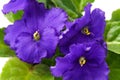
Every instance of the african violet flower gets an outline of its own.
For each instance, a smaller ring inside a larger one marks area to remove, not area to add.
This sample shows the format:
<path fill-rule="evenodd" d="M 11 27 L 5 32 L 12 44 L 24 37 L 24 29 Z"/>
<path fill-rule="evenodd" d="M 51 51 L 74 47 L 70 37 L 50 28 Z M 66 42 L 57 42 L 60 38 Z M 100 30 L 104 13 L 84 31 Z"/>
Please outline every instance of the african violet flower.
<path fill-rule="evenodd" d="M 91 12 L 90 13 L 91 4 L 89 4 L 84 8 L 85 12 L 85 15 L 80 18 L 77 19 L 73 22 L 68 22 L 66 25 L 67 28 L 69 28 L 66 34 L 64 34 L 62 39 L 61 39 L 59 44 L 61 51 L 61 52 L 65 54 L 69 52 L 69 46 L 75 43 L 79 43 L 90 42 L 93 40 L 98 39 L 96 38 L 103 39 L 103 35 L 105 26 L 105 21 L 104 12 L 101 10 L 97 8 L 95 9 Z"/>
<path fill-rule="evenodd" d="M 44 8 L 42 2 L 41 4 L 33 5 L 32 6 L 32 2 L 29 7 L 25 9 L 24 13 L 25 13 L 22 19 L 17 21 L 12 25 L 9 25 L 5 31 L 6 34 L 4 39 L 6 43 L 10 45 L 10 47 L 16 51 L 16 55 L 22 60 L 29 63 L 38 63 L 40 62 L 42 58 L 48 58 L 53 56 L 55 52 L 56 47 L 59 39 L 59 34 L 62 29 L 63 28 L 65 23 L 67 19 L 67 15 L 66 14 L 62 9 L 58 8 L 53 8 L 50 10 L 48 10 Z"/>
<path fill-rule="evenodd" d="M 91 42 L 93 43 L 78 44 L 74 44 L 70 46 L 70 53 L 66 54 L 64 57 L 60 57 L 56 58 L 56 65 L 51 67 L 51 71 L 54 76 L 57 77 L 62 77 L 63 79 L 64 80 L 108 80 L 108 76 L 109 70 L 107 65 L 105 61 L 106 55 L 106 48 L 105 48 L 100 44 L 102 43 L 96 42 Z"/>
<path fill-rule="evenodd" d="M 23 1 L 19 0 L 11 0 L 6 4 L 5 4 L 2 11 L 4 12 L 2 13 L 6 13 L 5 14 L 10 12 L 14 12 L 15 13 L 19 10 L 24 10 L 27 6 L 29 3 L 33 3 L 37 1 L 35 0 L 21 0 Z"/>

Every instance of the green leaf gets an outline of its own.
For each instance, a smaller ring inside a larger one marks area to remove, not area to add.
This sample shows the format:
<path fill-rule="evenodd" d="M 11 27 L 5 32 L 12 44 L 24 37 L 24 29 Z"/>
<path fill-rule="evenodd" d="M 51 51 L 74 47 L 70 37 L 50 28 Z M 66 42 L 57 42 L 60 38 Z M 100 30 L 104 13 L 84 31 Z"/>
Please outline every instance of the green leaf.
<path fill-rule="evenodd" d="M 108 46 L 108 50 L 109 50 L 118 54 L 120 54 L 120 23 L 118 20 L 117 22 L 113 21 L 108 21 L 106 27 L 105 31 L 105 35 L 103 36 L 105 36 L 105 40 L 106 40 Z"/>
<path fill-rule="evenodd" d="M 53 2 L 50 0 L 36 0 L 39 2 L 45 3 L 43 4 L 47 7 L 45 8 L 50 8 L 54 6 Z"/>
<path fill-rule="evenodd" d="M 120 16 L 119 12 L 120 14 L 120 9 L 119 9 L 115 11 L 113 11 L 111 20 L 107 21 L 106 27 L 104 35 L 106 41 L 108 46 L 108 50 L 109 50 L 115 53 L 120 54 Z"/>
<path fill-rule="evenodd" d="M 118 10 L 113 11 L 111 21 L 120 21 L 120 9 L 116 9 Z"/>
<path fill-rule="evenodd" d="M 45 65 L 41 64 L 34 65 L 28 64 L 19 60 L 18 58 L 11 58 L 5 65 L 2 71 L 1 76 L 1 80 L 54 80 L 54 78 L 51 74 L 49 70 L 49 67 Z"/>
<path fill-rule="evenodd" d="M 83 10 L 87 3 L 91 3 L 95 1 L 93 0 L 52 0 L 53 2 L 56 6 L 56 7 L 60 7 L 64 9 L 68 14 L 70 19 L 74 19 L 80 17 L 82 14 Z"/>
<path fill-rule="evenodd" d="M 5 15 L 9 21 L 13 23 L 14 21 L 19 20 L 22 18 L 23 12 L 24 11 L 19 11 L 16 13 L 11 12 Z"/>
<path fill-rule="evenodd" d="M 56 78 L 55 76 L 54 80 L 62 80 L 62 78 Z"/>
<path fill-rule="evenodd" d="M 0 57 L 4 57 L 13 56 L 15 55 L 14 51 L 9 48 L 4 42 L 4 28 L 0 29 Z"/>
<path fill-rule="evenodd" d="M 109 66 L 110 69 L 109 80 L 120 80 L 120 55 L 119 54 L 115 54 L 115 53 L 109 51 L 108 54 L 107 58 L 107 62 Z"/>

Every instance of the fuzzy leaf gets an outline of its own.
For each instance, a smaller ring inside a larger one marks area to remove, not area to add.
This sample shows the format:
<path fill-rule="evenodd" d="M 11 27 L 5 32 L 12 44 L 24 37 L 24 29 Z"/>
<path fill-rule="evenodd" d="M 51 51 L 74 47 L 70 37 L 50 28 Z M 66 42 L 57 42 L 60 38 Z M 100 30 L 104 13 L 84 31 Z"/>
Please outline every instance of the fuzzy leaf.
<path fill-rule="evenodd" d="M 120 9 L 116 9 L 118 10 L 113 11 L 111 21 L 120 21 Z"/>
<path fill-rule="evenodd" d="M 119 54 L 115 54 L 115 53 L 109 51 L 108 54 L 107 58 L 107 62 L 109 66 L 110 69 L 109 80 L 120 80 L 120 74 L 119 76 L 120 72 L 120 55 Z"/>
<path fill-rule="evenodd" d="M 11 58 L 5 65 L 2 71 L 1 75 L 1 79 L 0 80 L 54 80 L 54 78 L 51 74 L 49 70 L 49 67 L 45 65 L 41 64 L 34 65 L 28 64 L 19 60 L 18 58 Z"/>
<path fill-rule="evenodd" d="M 11 12 L 5 15 L 9 21 L 13 23 L 15 21 L 21 19 L 22 15 L 23 15 L 23 11 L 19 11 L 16 13 Z"/>
<path fill-rule="evenodd" d="M 120 54 L 120 22 L 119 21 L 115 22 L 117 21 L 111 21 L 107 22 L 107 25 L 105 30 L 105 34 L 104 37 L 105 35 L 105 39 L 106 41 L 108 46 L 108 50 L 109 50 L 115 53 Z"/>

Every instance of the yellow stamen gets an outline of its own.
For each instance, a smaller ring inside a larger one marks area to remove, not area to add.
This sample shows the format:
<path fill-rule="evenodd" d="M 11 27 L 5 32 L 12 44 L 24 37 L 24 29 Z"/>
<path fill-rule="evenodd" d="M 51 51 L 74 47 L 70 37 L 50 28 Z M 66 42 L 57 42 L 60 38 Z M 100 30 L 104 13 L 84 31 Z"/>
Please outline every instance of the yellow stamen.
<path fill-rule="evenodd" d="M 36 31 L 33 35 L 34 40 L 38 41 L 40 39 L 40 35 L 38 31 Z"/>
<path fill-rule="evenodd" d="M 83 31 L 82 32 L 87 35 L 88 35 L 92 34 L 90 33 L 88 28 L 87 27 L 83 28 Z"/>
<path fill-rule="evenodd" d="M 81 66 L 82 67 L 85 63 L 86 65 L 86 61 L 85 57 L 80 57 L 79 62 L 79 63 Z"/>

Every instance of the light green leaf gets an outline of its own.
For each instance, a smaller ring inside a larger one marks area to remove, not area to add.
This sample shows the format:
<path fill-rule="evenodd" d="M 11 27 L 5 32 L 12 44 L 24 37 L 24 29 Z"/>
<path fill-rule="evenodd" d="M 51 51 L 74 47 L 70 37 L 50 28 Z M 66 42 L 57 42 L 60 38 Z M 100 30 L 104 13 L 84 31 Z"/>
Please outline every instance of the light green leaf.
<path fill-rule="evenodd" d="M 109 50 L 118 54 L 120 54 L 120 42 L 107 42 L 108 48 Z"/>
<path fill-rule="evenodd" d="M 51 74 L 49 70 L 49 67 L 45 65 L 42 64 L 32 65 L 26 63 L 21 61 L 17 58 L 11 58 L 5 65 L 2 71 L 1 75 L 1 79 L 0 80 L 54 80 L 54 78 Z"/>
<path fill-rule="evenodd" d="M 108 50 L 109 50 L 118 54 L 120 54 L 120 23 L 118 20 L 117 22 L 113 21 L 109 21 L 108 23 L 107 21 L 107 25 L 105 30 L 105 34 L 104 37 L 105 35 L 105 39 L 106 41 L 108 46 Z"/>
<path fill-rule="evenodd" d="M 14 51 L 9 48 L 4 42 L 4 28 L 0 29 L 0 57 L 5 57 L 14 56 L 15 55 Z"/>
<path fill-rule="evenodd" d="M 107 61 L 108 64 L 110 69 L 109 80 L 120 80 L 120 55 L 118 54 L 116 54 L 112 52 L 108 52 Z"/>
<path fill-rule="evenodd" d="M 5 15 L 10 22 L 13 22 L 22 18 L 23 12 L 24 11 L 19 11 L 16 13 L 11 12 Z"/>
<path fill-rule="evenodd" d="M 120 21 L 120 9 L 116 9 L 118 10 L 113 11 L 111 21 Z"/>
<path fill-rule="evenodd" d="M 53 2 L 56 6 L 57 7 L 63 8 L 68 14 L 70 19 L 74 19 L 80 17 L 82 14 L 83 10 L 87 3 L 90 3 L 95 1 L 93 0 L 52 0 Z"/>

